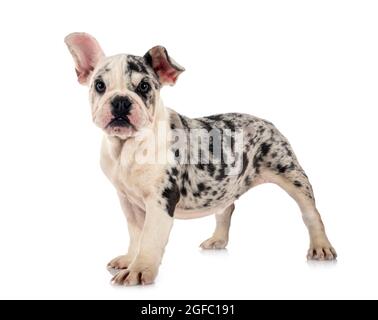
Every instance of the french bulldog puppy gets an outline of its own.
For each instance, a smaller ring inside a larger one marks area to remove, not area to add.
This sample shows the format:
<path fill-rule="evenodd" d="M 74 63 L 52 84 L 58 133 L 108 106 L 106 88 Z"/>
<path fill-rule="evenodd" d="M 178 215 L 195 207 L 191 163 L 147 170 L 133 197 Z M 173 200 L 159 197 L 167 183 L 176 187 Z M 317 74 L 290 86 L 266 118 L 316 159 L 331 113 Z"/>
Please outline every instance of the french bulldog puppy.
<path fill-rule="evenodd" d="M 71 33 L 64 39 L 74 60 L 79 83 L 88 86 L 93 121 L 104 133 L 101 154 L 101 168 L 114 186 L 118 194 L 122 208 L 127 219 L 130 238 L 128 252 L 110 261 L 109 267 L 119 270 L 113 278 L 113 283 L 127 285 L 152 284 L 156 278 L 173 223 L 174 218 L 196 218 L 215 213 L 216 227 L 213 235 L 201 244 L 202 249 L 224 249 L 228 242 L 231 217 L 235 207 L 234 202 L 249 189 L 263 183 L 275 183 L 287 192 L 298 204 L 310 237 L 310 246 L 307 259 L 331 260 L 336 258 L 336 253 L 325 233 L 325 229 L 316 206 L 312 187 L 287 140 L 271 122 L 249 115 L 237 113 L 218 114 L 201 118 L 191 119 L 165 107 L 160 97 L 160 89 L 166 85 L 174 85 L 184 69 L 169 56 L 167 50 L 161 46 L 155 46 L 143 56 L 124 54 L 106 56 L 95 38 L 85 33 Z"/>

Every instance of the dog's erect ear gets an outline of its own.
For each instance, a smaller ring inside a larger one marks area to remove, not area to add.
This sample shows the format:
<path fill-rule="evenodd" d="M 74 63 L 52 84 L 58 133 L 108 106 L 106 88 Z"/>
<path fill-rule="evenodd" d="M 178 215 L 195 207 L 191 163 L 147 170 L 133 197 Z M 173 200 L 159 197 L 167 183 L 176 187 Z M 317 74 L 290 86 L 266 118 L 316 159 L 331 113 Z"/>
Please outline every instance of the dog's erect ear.
<path fill-rule="evenodd" d="M 100 60 L 105 57 L 105 56 L 100 46 L 95 38 L 90 35 L 86 33 L 71 33 L 65 38 L 65 42 L 68 48 L 72 55 L 75 62 L 75 67 L 78 78 L 79 83 L 83 84 L 87 84 L 90 75 Z"/>
<path fill-rule="evenodd" d="M 149 65 L 153 68 L 158 77 L 161 84 L 164 85 L 168 84 L 169 85 L 174 85 L 178 77 L 185 69 L 177 63 L 169 56 L 167 51 L 164 47 L 160 46 L 155 46 L 147 52 L 144 56 L 144 58 Z"/>

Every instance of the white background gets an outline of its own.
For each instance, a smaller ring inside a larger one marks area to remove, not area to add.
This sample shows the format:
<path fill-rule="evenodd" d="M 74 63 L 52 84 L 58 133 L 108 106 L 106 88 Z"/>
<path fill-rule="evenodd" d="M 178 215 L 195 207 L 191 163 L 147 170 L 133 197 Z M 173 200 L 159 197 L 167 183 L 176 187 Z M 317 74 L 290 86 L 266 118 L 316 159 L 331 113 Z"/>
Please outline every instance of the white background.
<path fill-rule="evenodd" d="M 14 1 L 3 3 L 0 12 L 0 104 L 0 134 L 1 146 L 0 169 L 0 298 L 97 298 L 136 299 L 153 298 L 169 299 L 336 298 L 377 298 L 378 242 L 377 181 L 378 35 L 378 5 L 375 1 L 167 1 Z M 165 45 L 172 57 L 186 68 L 175 87 L 163 89 L 162 95 L 166 105 L 188 116 L 198 116 L 230 111 L 250 113 L 270 120 L 289 138 L 314 187 L 317 203 L 332 242 L 339 254 L 338 263 L 307 263 L 305 257 L 309 239 L 296 204 L 275 185 L 264 185 L 252 190 L 238 201 L 232 223 L 230 244 L 227 251 L 210 253 L 200 252 L 198 245 L 212 233 L 214 225 L 213 217 L 187 221 L 176 221 L 156 284 L 148 287 L 120 288 L 109 285 L 110 275 L 105 267 L 109 259 L 126 251 L 128 238 L 126 224 L 113 188 L 103 175 L 98 165 L 101 132 L 92 124 L 86 89 L 77 83 L 72 59 L 63 42 L 64 36 L 73 31 L 85 31 L 95 35 L 108 55 L 123 52 L 143 55 L 152 45 Z"/>

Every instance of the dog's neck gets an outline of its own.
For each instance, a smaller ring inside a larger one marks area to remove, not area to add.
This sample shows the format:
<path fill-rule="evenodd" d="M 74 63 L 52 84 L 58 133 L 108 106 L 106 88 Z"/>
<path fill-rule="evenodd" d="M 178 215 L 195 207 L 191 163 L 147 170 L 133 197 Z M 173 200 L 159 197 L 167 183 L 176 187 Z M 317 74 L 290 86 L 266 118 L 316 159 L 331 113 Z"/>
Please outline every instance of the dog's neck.
<path fill-rule="evenodd" d="M 106 135 L 105 139 L 107 142 L 109 152 L 111 156 L 114 160 L 122 161 L 121 157 L 127 156 L 127 158 L 133 157 L 135 152 L 143 146 L 145 149 L 150 147 L 155 149 L 160 147 L 150 143 L 154 141 L 159 143 L 156 138 L 160 135 L 159 130 L 162 130 L 162 125 L 165 126 L 167 131 L 169 130 L 169 114 L 168 110 L 164 105 L 161 99 L 158 100 L 155 107 L 153 119 L 150 124 L 138 132 L 133 136 L 124 139 L 118 138 L 120 137 Z"/>

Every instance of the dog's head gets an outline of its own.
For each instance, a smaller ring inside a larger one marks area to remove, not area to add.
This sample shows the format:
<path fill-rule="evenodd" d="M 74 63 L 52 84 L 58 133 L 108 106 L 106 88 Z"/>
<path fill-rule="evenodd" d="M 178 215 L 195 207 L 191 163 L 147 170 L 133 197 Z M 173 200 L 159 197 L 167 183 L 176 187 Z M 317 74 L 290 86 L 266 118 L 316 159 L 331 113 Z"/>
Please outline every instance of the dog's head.
<path fill-rule="evenodd" d="M 134 135 L 138 131 L 154 122 L 156 110 L 159 105 L 159 98 L 160 88 L 164 85 L 174 85 L 179 75 L 185 70 L 171 58 L 164 47 L 156 46 L 149 50 L 143 57 L 124 54 L 106 57 L 96 39 L 85 33 L 72 33 L 64 39 L 73 57 L 79 83 L 88 86 L 93 119 L 96 125 L 103 129 L 107 134 L 124 139 Z"/>

